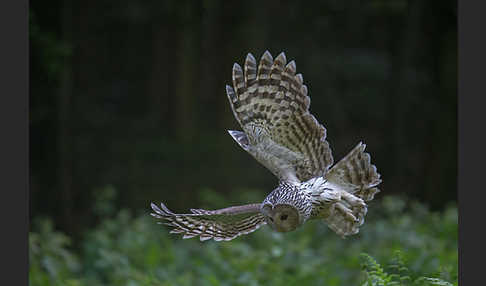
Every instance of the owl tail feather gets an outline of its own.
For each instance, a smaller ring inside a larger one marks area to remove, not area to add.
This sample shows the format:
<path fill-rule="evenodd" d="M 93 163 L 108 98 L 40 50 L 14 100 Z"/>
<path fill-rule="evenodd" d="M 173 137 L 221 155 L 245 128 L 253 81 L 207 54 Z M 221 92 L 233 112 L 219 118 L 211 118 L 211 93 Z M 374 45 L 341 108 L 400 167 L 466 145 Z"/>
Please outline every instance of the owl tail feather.
<path fill-rule="evenodd" d="M 359 197 L 365 201 L 369 201 L 373 199 L 375 194 L 380 191 L 376 186 L 381 183 L 380 174 L 378 173 L 375 165 L 371 164 L 370 155 L 364 152 L 366 145 L 360 142 L 355 148 L 329 170 L 325 177 L 330 182 L 339 185 L 342 189 Z"/>

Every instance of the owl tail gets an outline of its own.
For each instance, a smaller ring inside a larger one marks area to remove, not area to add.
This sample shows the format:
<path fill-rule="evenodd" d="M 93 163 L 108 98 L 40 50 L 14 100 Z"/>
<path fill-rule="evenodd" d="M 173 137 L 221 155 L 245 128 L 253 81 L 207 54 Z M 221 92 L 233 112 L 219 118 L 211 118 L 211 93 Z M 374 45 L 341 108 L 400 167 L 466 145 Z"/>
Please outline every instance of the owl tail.
<path fill-rule="evenodd" d="M 366 145 L 360 142 L 355 148 L 329 170 L 325 177 L 330 182 L 339 186 L 344 190 L 366 201 L 369 201 L 373 199 L 375 194 L 379 192 L 379 188 L 375 187 L 381 183 L 380 174 L 378 173 L 375 165 L 371 164 L 370 155 L 364 152 Z"/>

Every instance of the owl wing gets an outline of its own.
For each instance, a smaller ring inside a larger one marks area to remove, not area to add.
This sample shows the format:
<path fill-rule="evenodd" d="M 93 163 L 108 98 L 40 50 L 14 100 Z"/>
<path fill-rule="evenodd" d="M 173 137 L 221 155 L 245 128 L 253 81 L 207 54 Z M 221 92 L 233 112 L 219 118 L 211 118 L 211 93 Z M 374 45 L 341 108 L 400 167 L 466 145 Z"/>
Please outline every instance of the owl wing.
<path fill-rule="evenodd" d="M 154 212 L 150 214 L 159 219 L 165 220 L 164 224 L 174 228 L 169 233 L 182 233 L 184 239 L 194 237 L 199 235 L 200 240 L 204 241 L 212 238 L 216 241 L 227 240 L 231 240 L 241 235 L 250 233 L 256 230 L 266 223 L 264 217 L 260 212 L 260 204 L 252 204 L 232 207 L 216 210 L 191 209 L 192 214 L 176 214 L 172 212 L 161 202 L 160 207 L 152 203 L 151 206 Z"/>
<path fill-rule="evenodd" d="M 294 60 L 286 64 L 285 54 L 281 53 L 274 61 L 270 53 L 266 51 L 261 58 L 258 68 L 255 58 L 250 54 L 245 59 L 244 70 L 235 62 L 232 73 L 233 87 L 226 86 L 227 95 L 234 115 L 244 131 L 229 131 L 238 144 L 282 180 L 291 181 L 305 181 L 313 177 L 324 175 L 333 163 L 332 152 L 326 139 L 326 130 L 309 111 L 310 99 L 307 93 L 307 88 L 303 83 L 303 78 L 301 74 L 295 74 L 296 66 Z"/>

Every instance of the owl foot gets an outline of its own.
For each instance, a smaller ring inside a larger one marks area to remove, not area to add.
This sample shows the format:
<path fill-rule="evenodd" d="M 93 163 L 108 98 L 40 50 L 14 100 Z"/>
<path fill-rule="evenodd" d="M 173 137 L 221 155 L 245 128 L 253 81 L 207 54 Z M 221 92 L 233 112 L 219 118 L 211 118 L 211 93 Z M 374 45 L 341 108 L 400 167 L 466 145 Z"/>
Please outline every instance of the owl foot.
<path fill-rule="evenodd" d="M 354 208 L 366 207 L 366 203 L 360 198 L 350 193 L 346 192 L 342 192 L 341 197 L 343 199 L 351 206 Z"/>
<path fill-rule="evenodd" d="M 349 205 L 355 215 L 363 220 L 362 218 L 366 215 L 367 211 L 367 205 L 364 201 L 364 200 L 352 194 L 347 192 L 343 192 L 341 195 L 341 199 Z"/>
<path fill-rule="evenodd" d="M 350 209 L 343 204 L 339 202 L 337 204 L 336 202 L 335 208 L 342 212 L 346 218 L 348 220 L 353 222 L 357 222 L 358 220 L 354 215 L 351 209 Z"/>

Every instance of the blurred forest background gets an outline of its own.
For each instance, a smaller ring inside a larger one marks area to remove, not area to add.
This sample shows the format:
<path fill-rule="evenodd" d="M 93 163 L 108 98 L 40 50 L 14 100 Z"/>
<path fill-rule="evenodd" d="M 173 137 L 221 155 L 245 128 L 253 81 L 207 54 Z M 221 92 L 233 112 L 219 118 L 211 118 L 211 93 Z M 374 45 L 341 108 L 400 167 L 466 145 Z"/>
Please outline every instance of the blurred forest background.
<path fill-rule="evenodd" d="M 180 211 L 209 205 L 196 194 L 210 190 L 232 203 L 244 203 L 237 194 L 256 189 L 258 202 L 277 185 L 276 178 L 241 149 L 227 133 L 228 129 L 239 129 L 226 100 L 225 85 L 231 83 L 231 68 L 234 62 L 242 63 L 249 51 L 258 59 L 267 49 L 275 56 L 282 51 L 297 63 L 297 71 L 302 73 L 311 98 L 311 111 L 326 128 L 335 160 L 339 160 L 360 141 L 364 142 L 383 179 L 378 200 L 389 193 L 415 199 L 438 211 L 456 200 L 457 14 L 456 1 L 446 0 L 255 1 L 189 0 L 141 1 L 88 1 L 31 1 L 30 9 L 30 217 L 49 216 L 57 228 L 76 238 L 85 230 L 100 223 L 99 212 L 94 211 L 101 190 L 109 186 L 117 191 L 113 207 L 149 211 L 149 201 L 164 201 L 174 210 Z"/>
<path fill-rule="evenodd" d="M 452 0 L 244 1 L 203 0 L 91 1 L 58 0 L 30 2 L 30 192 L 29 277 L 32 285 L 389 285 L 393 279 L 403 285 L 457 285 L 457 209 L 456 205 L 457 141 L 457 2 Z M 358 235 L 342 240 L 320 222 L 310 222 L 294 232 L 281 235 L 266 228 L 228 243 L 200 242 L 195 239 L 181 240 L 148 216 L 150 201 L 164 201 L 174 212 L 196 207 L 212 209 L 261 200 L 277 185 L 277 179 L 236 144 L 225 130 L 240 128 L 233 116 L 225 94 L 225 85 L 231 83 L 231 69 L 234 62 L 242 64 L 248 52 L 259 58 L 267 48 L 275 56 L 283 50 L 290 62 L 293 58 L 309 89 L 311 111 L 326 128 L 335 161 L 342 159 L 360 140 L 367 144 L 367 150 L 382 176 L 381 192 L 371 204 L 365 223 Z"/>

